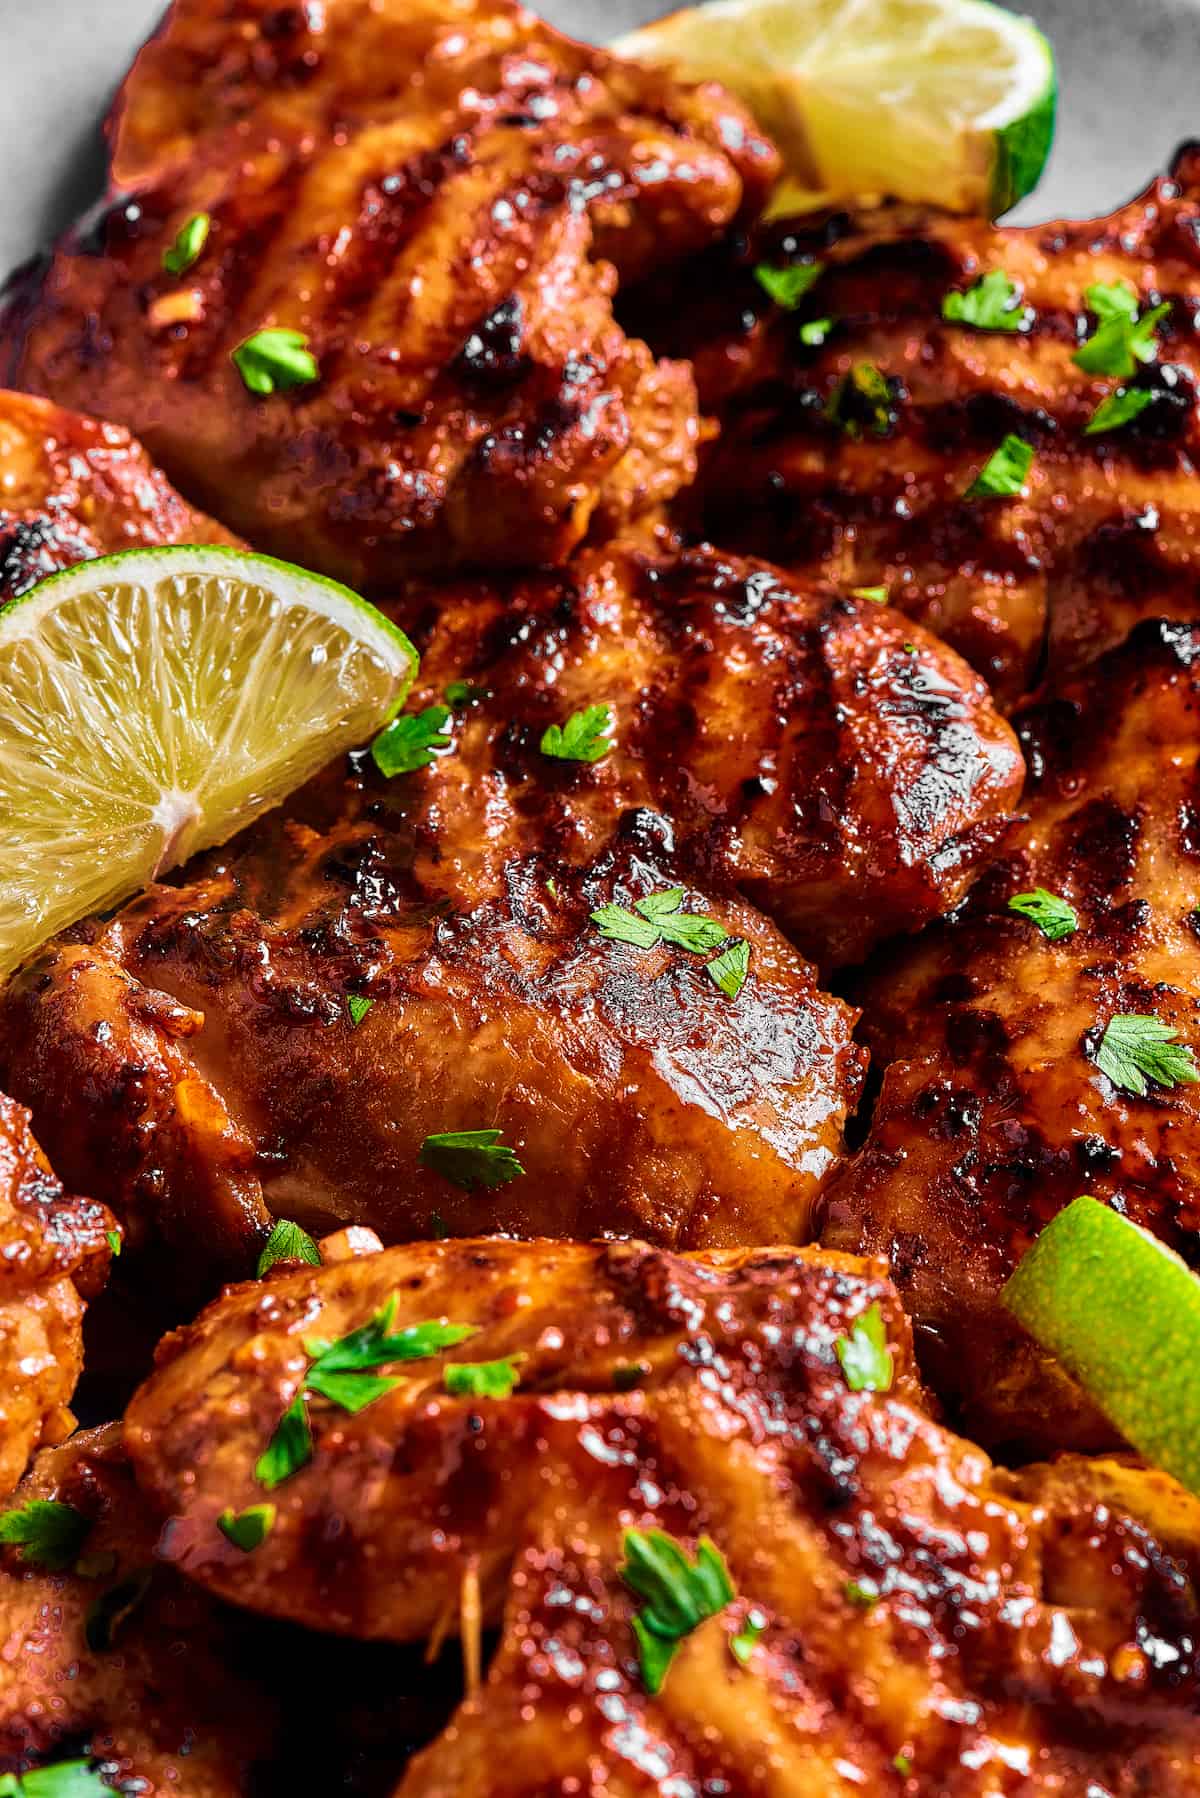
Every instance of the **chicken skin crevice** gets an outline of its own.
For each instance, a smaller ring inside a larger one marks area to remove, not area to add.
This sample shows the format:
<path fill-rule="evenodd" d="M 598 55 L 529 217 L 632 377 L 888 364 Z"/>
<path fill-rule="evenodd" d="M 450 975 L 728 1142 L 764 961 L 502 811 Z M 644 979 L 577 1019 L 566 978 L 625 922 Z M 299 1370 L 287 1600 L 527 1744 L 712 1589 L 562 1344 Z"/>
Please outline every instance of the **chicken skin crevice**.
<path fill-rule="evenodd" d="M 739 103 L 714 86 L 693 88 L 567 39 L 507 0 L 327 0 L 323 7 L 281 8 L 269 0 L 175 0 L 159 32 L 137 59 L 113 116 L 111 193 L 101 212 L 64 241 L 48 268 L 22 280 L 10 295 L 0 357 L 15 385 L 93 410 L 137 430 L 179 488 L 259 546 L 379 593 L 412 569 L 559 563 L 588 533 L 595 539 L 660 506 L 693 476 L 700 428 L 690 369 L 655 358 L 614 321 L 616 282 L 696 251 L 761 203 L 779 163 Z M 266 395 L 248 390 L 230 357 L 262 330 L 299 332 L 318 372 Z M 179 276 L 162 265 L 179 230 L 200 213 L 211 222 L 203 251 Z"/>

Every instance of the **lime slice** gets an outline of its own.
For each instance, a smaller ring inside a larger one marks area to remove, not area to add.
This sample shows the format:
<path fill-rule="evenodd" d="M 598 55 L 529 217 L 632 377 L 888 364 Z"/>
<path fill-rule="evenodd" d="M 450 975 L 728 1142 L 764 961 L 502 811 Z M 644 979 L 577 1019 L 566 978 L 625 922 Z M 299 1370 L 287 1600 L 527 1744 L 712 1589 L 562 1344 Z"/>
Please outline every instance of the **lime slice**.
<path fill-rule="evenodd" d="M 1031 191 L 1041 174 L 1052 141 L 1057 91 L 1052 47 L 1032 22 L 982 0 L 711 0 L 711 4 L 686 8 L 618 40 L 613 49 L 636 60 L 669 63 L 687 78 L 720 80 L 743 98 L 783 153 L 789 174 L 770 206 L 773 212 L 882 193 L 908 201 L 997 216 Z"/>
<path fill-rule="evenodd" d="M 1063 1363 L 1123 1435 L 1149 1461 L 1171 1473 L 1193 1492 L 1200 1493 L 1200 1282 L 1181 1259 L 1147 1231 L 1086 1195 L 1066 1207 L 1043 1231 L 1004 1288 L 1002 1302 L 1037 1341 Z"/>
<path fill-rule="evenodd" d="M 416 669 L 417 657 L 407 638 L 373 607 L 337 584 L 272 559 L 221 547 L 170 547 L 115 555 L 55 575 L 0 611 L 0 832 L 6 847 L 0 877 L 0 974 L 7 973 L 53 932 L 124 897 L 199 848 L 219 843 L 285 796 L 324 763 L 372 734 L 398 710 Z"/>

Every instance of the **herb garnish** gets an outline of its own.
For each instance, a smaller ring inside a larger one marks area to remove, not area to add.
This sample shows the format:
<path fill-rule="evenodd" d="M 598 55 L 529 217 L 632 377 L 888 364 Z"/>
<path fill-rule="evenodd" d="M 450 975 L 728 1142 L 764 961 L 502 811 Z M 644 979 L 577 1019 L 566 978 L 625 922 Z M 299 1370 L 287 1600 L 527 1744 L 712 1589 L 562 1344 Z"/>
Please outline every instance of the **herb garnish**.
<path fill-rule="evenodd" d="M 1110 284 L 1094 283 L 1085 290 L 1086 303 L 1098 320 L 1095 331 L 1072 357 L 1075 364 L 1088 373 L 1124 377 L 1132 376 L 1138 364 L 1153 361 L 1159 346 L 1154 335 L 1155 326 L 1169 310 L 1169 303 L 1161 304 L 1139 316 L 1139 296 L 1129 283 L 1122 281 Z"/>
<path fill-rule="evenodd" d="M 747 1613 L 741 1629 L 729 1639 L 730 1652 L 739 1665 L 745 1666 L 750 1660 L 754 1647 L 766 1629 L 767 1619 L 762 1611 L 754 1608 Z"/>
<path fill-rule="evenodd" d="M 705 963 L 705 971 L 716 986 L 731 999 L 737 997 L 747 977 L 750 952 L 750 944 L 742 939 L 732 943 L 718 955 Z"/>
<path fill-rule="evenodd" d="M 123 1238 L 121 1232 L 115 1229 L 105 1231 L 106 1239 L 112 1258 L 119 1258 L 122 1252 L 123 1244 Z"/>
<path fill-rule="evenodd" d="M 519 1382 L 517 1363 L 524 1357 L 518 1355 L 481 1363 L 461 1362 L 448 1363 L 444 1372 L 444 1388 L 450 1395 L 503 1399 L 509 1397 Z"/>
<path fill-rule="evenodd" d="M 307 1338 L 303 1347 L 312 1360 L 297 1393 L 280 1420 L 266 1450 L 255 1465 L 255 1476 L 266 1488 L 273 1489 L 306 1464 L 312 1455 L 312 1438 L 306 1403 L 308 1395 L 317 1395 L 355 1415 L 399 1385 L 401 1376 L 380 1376 L 372 1370 L 391 1364 L 427 1358 L 476 1334 L 476 1326 L 431 1321 L 405 1327 L 393 1336 L 391 1331 L 399 1301 L 395 1293 L 368 1323 L 333 1341 Z"/>
<path fill-rule="evenodd" d="M 1057 942 L 1073 934 L 1079 927 L 1078 915 L 1067 901 L 1038 886 L 1033 891 L 1015 895 L 1008 900 L 1007 909 L 1030 920 L 1041 932 L 1048 941 Z"/>
<path fill-rule="evenodd" d="M 1178 1084 L 1200 1083 L 1200 1074 L 1191 1048 L 1175 1041 L 1177 1031 L 1152 1014 L 1116 1014 L 1110 1018 L 1094 1056 L 1095 1063 L 1117 1087 L 1139 1096 L 1147 1095 L 1147 1080 L 1168 1090 Z"/>
<path fill-rule="evenodd" d="M 632 1621 L 639 1648 L 642 1676 L 648 1693 L 658 1693 L 680 1642 L 706 1619 L 717 1614 L 736 1596 L 723 1558 L 709 1537 L 700 1538 L 694 1565 L 671 1536 L 659 1530 L 628 1529 L 624 1537 L 625 1562 L 619 1569 L 620 1578 L 644 1603 Z"/>
<path fill-rule="evenodd" d="M 858 1608 L 869 1610 L 879 1603 L 881 1595 L 877 1585 L 873 1580 L 850 1579 L 845 1582 L 843 1592 L 847 1601 Z"/>
<path fill-rule="evenodd" d="M 823 272 L 823 263 L 819 262 L 794 264 L 779 268 L 763 263 L 756 265 L 753 272 L 756 280 L 772 301 L 783 310 L 795 310 Z"/>
<path fill-rule="evenodd" d="M 256 1277 L 261 1279 L 279 1261 L 298 1261 L 314 1266 L 321 1266 L 321 1255 L 316 1243 L 297 1223 L 281 1217 L 275 1223 L 257 1262 Z"/>
<path fill-rule="evenodd" d="M 489 696 L 489 690 L 466 679 L 457 679 L 449 682 L 444 689 L 444 696 L 448 705 L 455 710 L 463 709 Z"/>
<path fill-rule="evenodd" d="M 854 587 L 850 593 L 855 597 L 863 599 L 875 604 L 886 605 L 888 597 L 888 591 L 885 585 Z"/>
<path fill-rule="evenodd" d="M 29 1770 L 22 1775 L 10 1774 L 0 1775 L 0 1798 L 113 1798 L 113 1789 L 101 1776 L 100 1772 L 87 1759 L 76 1759 Z"/>
<path fill-rule="evenodd" d="M 417 1160 L 467 1192 L 479 1187 L 490 1189 L 504 1185 L 526 1173 L 514 1150 L 501 1142 L 502 1131 L 490 1128 L 431 1134 L 424 1139 Z"/>
<path fill-rule="evenodd" d="M 75 1562 L 93 1522 L 71 1505 L 59 1501 L 35 1499 L 16 1509 L 0 1515 L 0 1542 L 17 1548 L 23 1562 L 52 1571 L 58 1571 Z"/>
<path fill-rule="evenodd" d="M 876 1301 L 854 1321 L 850 1337 L 841 1336 L 836 1340 L 835 1350 L 848 1386 L 853 1391 L 885 1392 L 891 1388 L 894 1372 L 893 1356 L 887 1344 L 884 1322 L 880 1304 Z"/>
<path fill-rule="evenodd" d="M 614 743 L 608 735 L 614 728 L 614 717 L 611 705 L 604 703 L 589 706 L 572 714 L 562 726 L 554 724 L 547 728 L 539 742 L 542 754 L 558 759 L 595 762 L 611 751 Z"/>
<path fill-rule="evenodd" d="M 374 1002 L 370 997 L 355 994 L 347 995 L 346 1006 L 352 1027 L 357 1028 L 371 1008 Z"/>
<path fill-rule="evenodd" d="M 608 904 L 591 913 L 590 917 L 605 938 L 648 949 L 663 940 L 695 953 L 707 951 L 727 940 L 729 933 L 718 920 L 680 911 L 685 892 L 685 888 L 671 888 L 636 900 L 633 912 L 616 904 Z"/>
<path fill-rule="evenodd" d="M 832 390 L 825 408 L 825 415 L 853 439 L 860 438 L 866 429 L 881 437 L 889 433 L 895 421 L 891 388 L 886 377 L 874 364 L 864 362 L 853 365 Z"/>
<path fill-rule="evenodd" d="M 1005 332 L 1018 332 L 1026 325 L 1030 314 L 1020 303 L 1020 289 L 1003 271 L 993 270 L 983 276 L 964 292 L 954 291 L 945 294 L 942 303 L 942 315 L 945 320 L 965 324 L 982 331 Z"/>
<path fill-rule="evenodd" d="M 418 713 L 405 713 L 392 720 L 371 744 L 371 755 L 380 773 L 389 778 L 404 773 L 414 772 L 430 765 L 438 758 L 436 752 L 450 747 L 453 738 L 444 728 L 450 716 L 450 707 L 436 703 Z"/>
<path fill-rule="evenodd" d="M 208 213 L 199 212 L 192 215 L 182 226 L 171 244 L 162 254 L 161 263 L 164 270 L 175 277 L 181 275 L 191 268 L 198 259 L 208 238 L 211 226 L 211 218 Z"/>
<path fill-rule="evenodd" d="M 232 351 L 231 358 L 247 390 L 256 395 L 265 396 L 313 382 L 319 378 L 319 365 L 307 347 L 308 338 L 294 329 L 266 328 L 252 334 Z"/>
<path fill-rule="evenodd" d="M 826 342 L 838 320 L 831 316 L 803 322 L 799 328 L 799 336 L 801 343 L 808 347 L 820 347 Z"/>
<path fill-rule="evenodd" d="M 249 1507 L 237 1513 L 227 1506 L 217 1518 L 217 1527 L 230 1543 L 244 1553 L 250 1553 L 260 1546 L 275 1525 L 276 1507 L 269 1503 Z"/>
<path fill-rule="evenodd" d="M 1083 435 L 1095 435 L 1119 429 L 1140 415 L 1152 402 L 1155 396 L 1150 389 L 1132 386 L 1118 388 L 1099 403 L 1084 428 Z"/>
<path fill-rule="evenodd" d="M 1019 436 L 1009 433 L 1005 437 L 983 466 L 965 493 L 965 498 L 996 497 L 1012 497 L 1022 494 L 1034 459 L 1034 451 L 1031 445 Z"/>

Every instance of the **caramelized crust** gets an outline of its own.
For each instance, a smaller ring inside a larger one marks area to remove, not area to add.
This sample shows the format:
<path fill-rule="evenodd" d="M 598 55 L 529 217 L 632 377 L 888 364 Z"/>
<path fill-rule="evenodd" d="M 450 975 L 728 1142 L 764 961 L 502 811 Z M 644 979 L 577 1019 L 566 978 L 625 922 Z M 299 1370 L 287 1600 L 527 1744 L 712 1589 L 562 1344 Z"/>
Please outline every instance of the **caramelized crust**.
<path fill-rule="evenodd" d="M 23 593 L 48 575 L 91 558 L 137 547 L 176 543 L 224 543 L 233 541 L 221 527 L 188 507 L 124 429 L 64 410 L 42 399 L 0 390 L 0 604 Z"/>
<path fill-rule="evenodd" d="M 1188 146 L 1169 175 L 1111 218 L 1016 228 L 898 208 L 776 225 L 740 257 L 727 250 L 650 295 L 637 314 L 658 349 L 695 357 L 702 407 L 720 415 L 722 434 L 705 459 L 692 507 L 696 527 L 731 549 L 751 549 L 793 570 L 851 584 L 885 584 L 892 603 L 948 639 L 1009 702 L 1033 685 L 1041 668 L 1073 670 L 1149 615 L 1191 618 L 1200 602 L 1195 541 L 1198 504 L 1195 315 L 1200 302 L 1200 153 Z M 1159 365 L 1138 375 L 1156 395 L 1141 416 L 1120 430 L 1088 436 L 1083 427 L 1118 380 L 1084 373 L 1070 358 L 1094 323 L 1084 296 L 1091 283 L 1131 283 L 1144 310 L 1162 299 L 1172 308 L 1158 328 Z M 1015 281 L 1036 317 L 1021 333 L 980 331 L 941 318 L 943 297 L 998 269 Z M 843 375 L 862 362 L 874 365 L 891 383 L 891 407 L 882 438 L 865 419 L 852 438 L 824 410 Z M 965 490 L 1007 432 L 1023 436 L 1037 451 L 1025 498 L 966 499 Z M 792 258 L 820 260 L 825 271 L 797 312 L 778 311 L 752 276 L 753 263 Z M 803 345 L 799 323 L 824 316 L 836 322 L 823 348 Z"/>
<path fill-rule="evenodd" d="M 716 88 L 689 88 L 565 38 L 506 0 L 326 0 L 322 6 L 280 7 L 271 0 L 179 0 L 134 66 L 114 116 L 111 198 L 9 302 L 5 348 L 14 384 L 96 410 L 137 430 L 180 488 L 264 548 L 378 591 L 412 567 L 558 562 L 582 539 L 660 505 L 694 474 L 698 426 L 691 370 L 656 359 L 613 320 L 616 281 L 700 249 L 763 197 L 778 162 L 738 104 Z M 320 382 L 262 400 L 247 392 L 229 358 L 238 343 L 265 326 L 303 331 L 320 365 Z M 211 236 L 195 265 L 179 278 L 163 272 L 162 253 L 197 210 L 212 216 Z"/>
<path fill-rule="evenodd" d="M 0 1495 L 14 1487 L 40 1444 L 57 1442 L 73 1428 L 74 1420 L 68 1407 L 82 1367 L 84 1302 L 103 1286 L 111 1253 L 105 1235 L 115 1221 L 102 1205 L 66 1195 L 30 1132 L 28 1111 L 0 1093 Z"/>
<path fill-rule="evenodd" d="M 1040 1793 L 1183 1794 L 1200 1790 L 1195 1580 L 1200 1542 L 1197 1504 L 1165 1478 L 1107 1462 L 1006 1474 L 922 1413 L 904 1317 L 877 1264 L 784 1248 L 684 1258 L 636 1244 L 592 1246 L 490 1242 L 414 1245 L 234 1289 L 162 1348 L 159 1367 L 132 1403 L 125 1432 L 139 1478 L 166 1519 L 160 1550 L 194 1579 L 245 1606 L 355 1634 L 414 1641 L 455 1626 L 477 1589 L 483 1623 L 502 1630 L 485 1682 L 401 1782 L 406 1798 L 602 1789 L 622 1796 L 727 1790 L 749 1798 L 848 1798 L 864 1790 L 955 1798 L 1010 1791 L 1015 1769 Z M 335 1340 L 366 1323 L 395 1295 L 393 1330 L 439 1318 L 478 1325 L 478 1334 L 438 1357 L 404 1363 L 395 1388 L 355 1414 L 310 1397 L 313 1459 L 271 1492 L 278 1514 L 269 1536 L 250 1556 L 233 1550 L 214 1526 L 219 1510 L 262 1502 L 254 1467 L 308 1368 L 307 1340 Z M 618 1577 L 624 1528 L 664 1528 L 691 1553 L 706 1533 L 727 1559 L 736 1599 L 682 1640 L 657 1697 L 646 1693 L 630 1619 L 636 1603 Z M 835 1346 L 877 1305 L 895 1361 L 888 1394 L 849 1391 Z M 443 1388 L 445 1362 L 518 1356 L 519 1388 L 507 1399 L 451 1397 Z M 743 1667 L 729 1645 L 753 1611 L 763 1625 Z"/>
<path fill-rule="evenodd" d="M 1154 1014 L 1200 1051 L 1200 837 L 1200 626 L 1147 622 L 1082 676 L 1017 716 L 1029 767 L 1028 822 L 954 917 L 888 957 L 860 985 L 864 1036 L 885 1074 L 869 1140 L 831 1192 L 823 1240 L 887 1255 L 916 1327 L 926 1369 L 937 1387 L 965 1405 L 972 1429 L 992 1441 L 1060 1446 L 1105 1439 L 1106 1425 L 997 1307 L 997 1290 L 1045 1223 L 1082 1190 L 1106 1199 L 1200 1266 L 1199 1086 L 1150 1087 L 1144 1098 L 1118 1089 L 1096 1065 L 1097 1044 L 1114 1013 Z M 1009 898 L 1041 886 L 1071 903 L 1079 930 L 1055 944 L 1006 906 Z"/>

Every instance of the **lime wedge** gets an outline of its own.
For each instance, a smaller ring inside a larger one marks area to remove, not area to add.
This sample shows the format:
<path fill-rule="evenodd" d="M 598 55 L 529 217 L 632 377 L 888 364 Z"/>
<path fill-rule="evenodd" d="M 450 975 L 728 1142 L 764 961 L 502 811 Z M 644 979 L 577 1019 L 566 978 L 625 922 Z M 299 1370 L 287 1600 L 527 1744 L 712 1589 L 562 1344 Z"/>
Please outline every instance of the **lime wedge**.
<path fill-rule="evenodd" d="M 337 584 L 272 559 L 221 547 L 170 547 L 135 551 L 85 563 L 50 578 L 0 611 L 0 832 L 6 847 L 0 877 L 0 975 L 9 972 L 48 936 L 97 909 L 108 907 L 200 848 L 219 843 L 284 797 L 324 763 L 372 734 L 398 710 L 416 669 L 417 655 L 405 636 L 373 607 Z"/>
<path fill-rule="evenodd" d="M 634 60 L 669 63 L 687 78 L 719 80 L 744 99 L 784 154 L 788 175 L 771 204 L 771 213 L 877 194 L 997 217 L 1033 188 L 1042 173 L 1053 135 L 1057 90 L 1052 47 L 1033 23 L 985 0 L 712 0 L 708 5 L 689 7 L 621 38 L 612 48 Z"/>
<path fill-rule="evenodd" d="M 1065 1365 L 1125 1438 L 1149 1461 L 1172 1474 L 1193 1492 L 1200 1493 L 1200 1282 L 1181 1259 L 1147 1231 L 1086 1195 L 1066 1207 L 1042 1232 L 1002 1291 L 1002 1302 L 1037 1341 Z"/>

